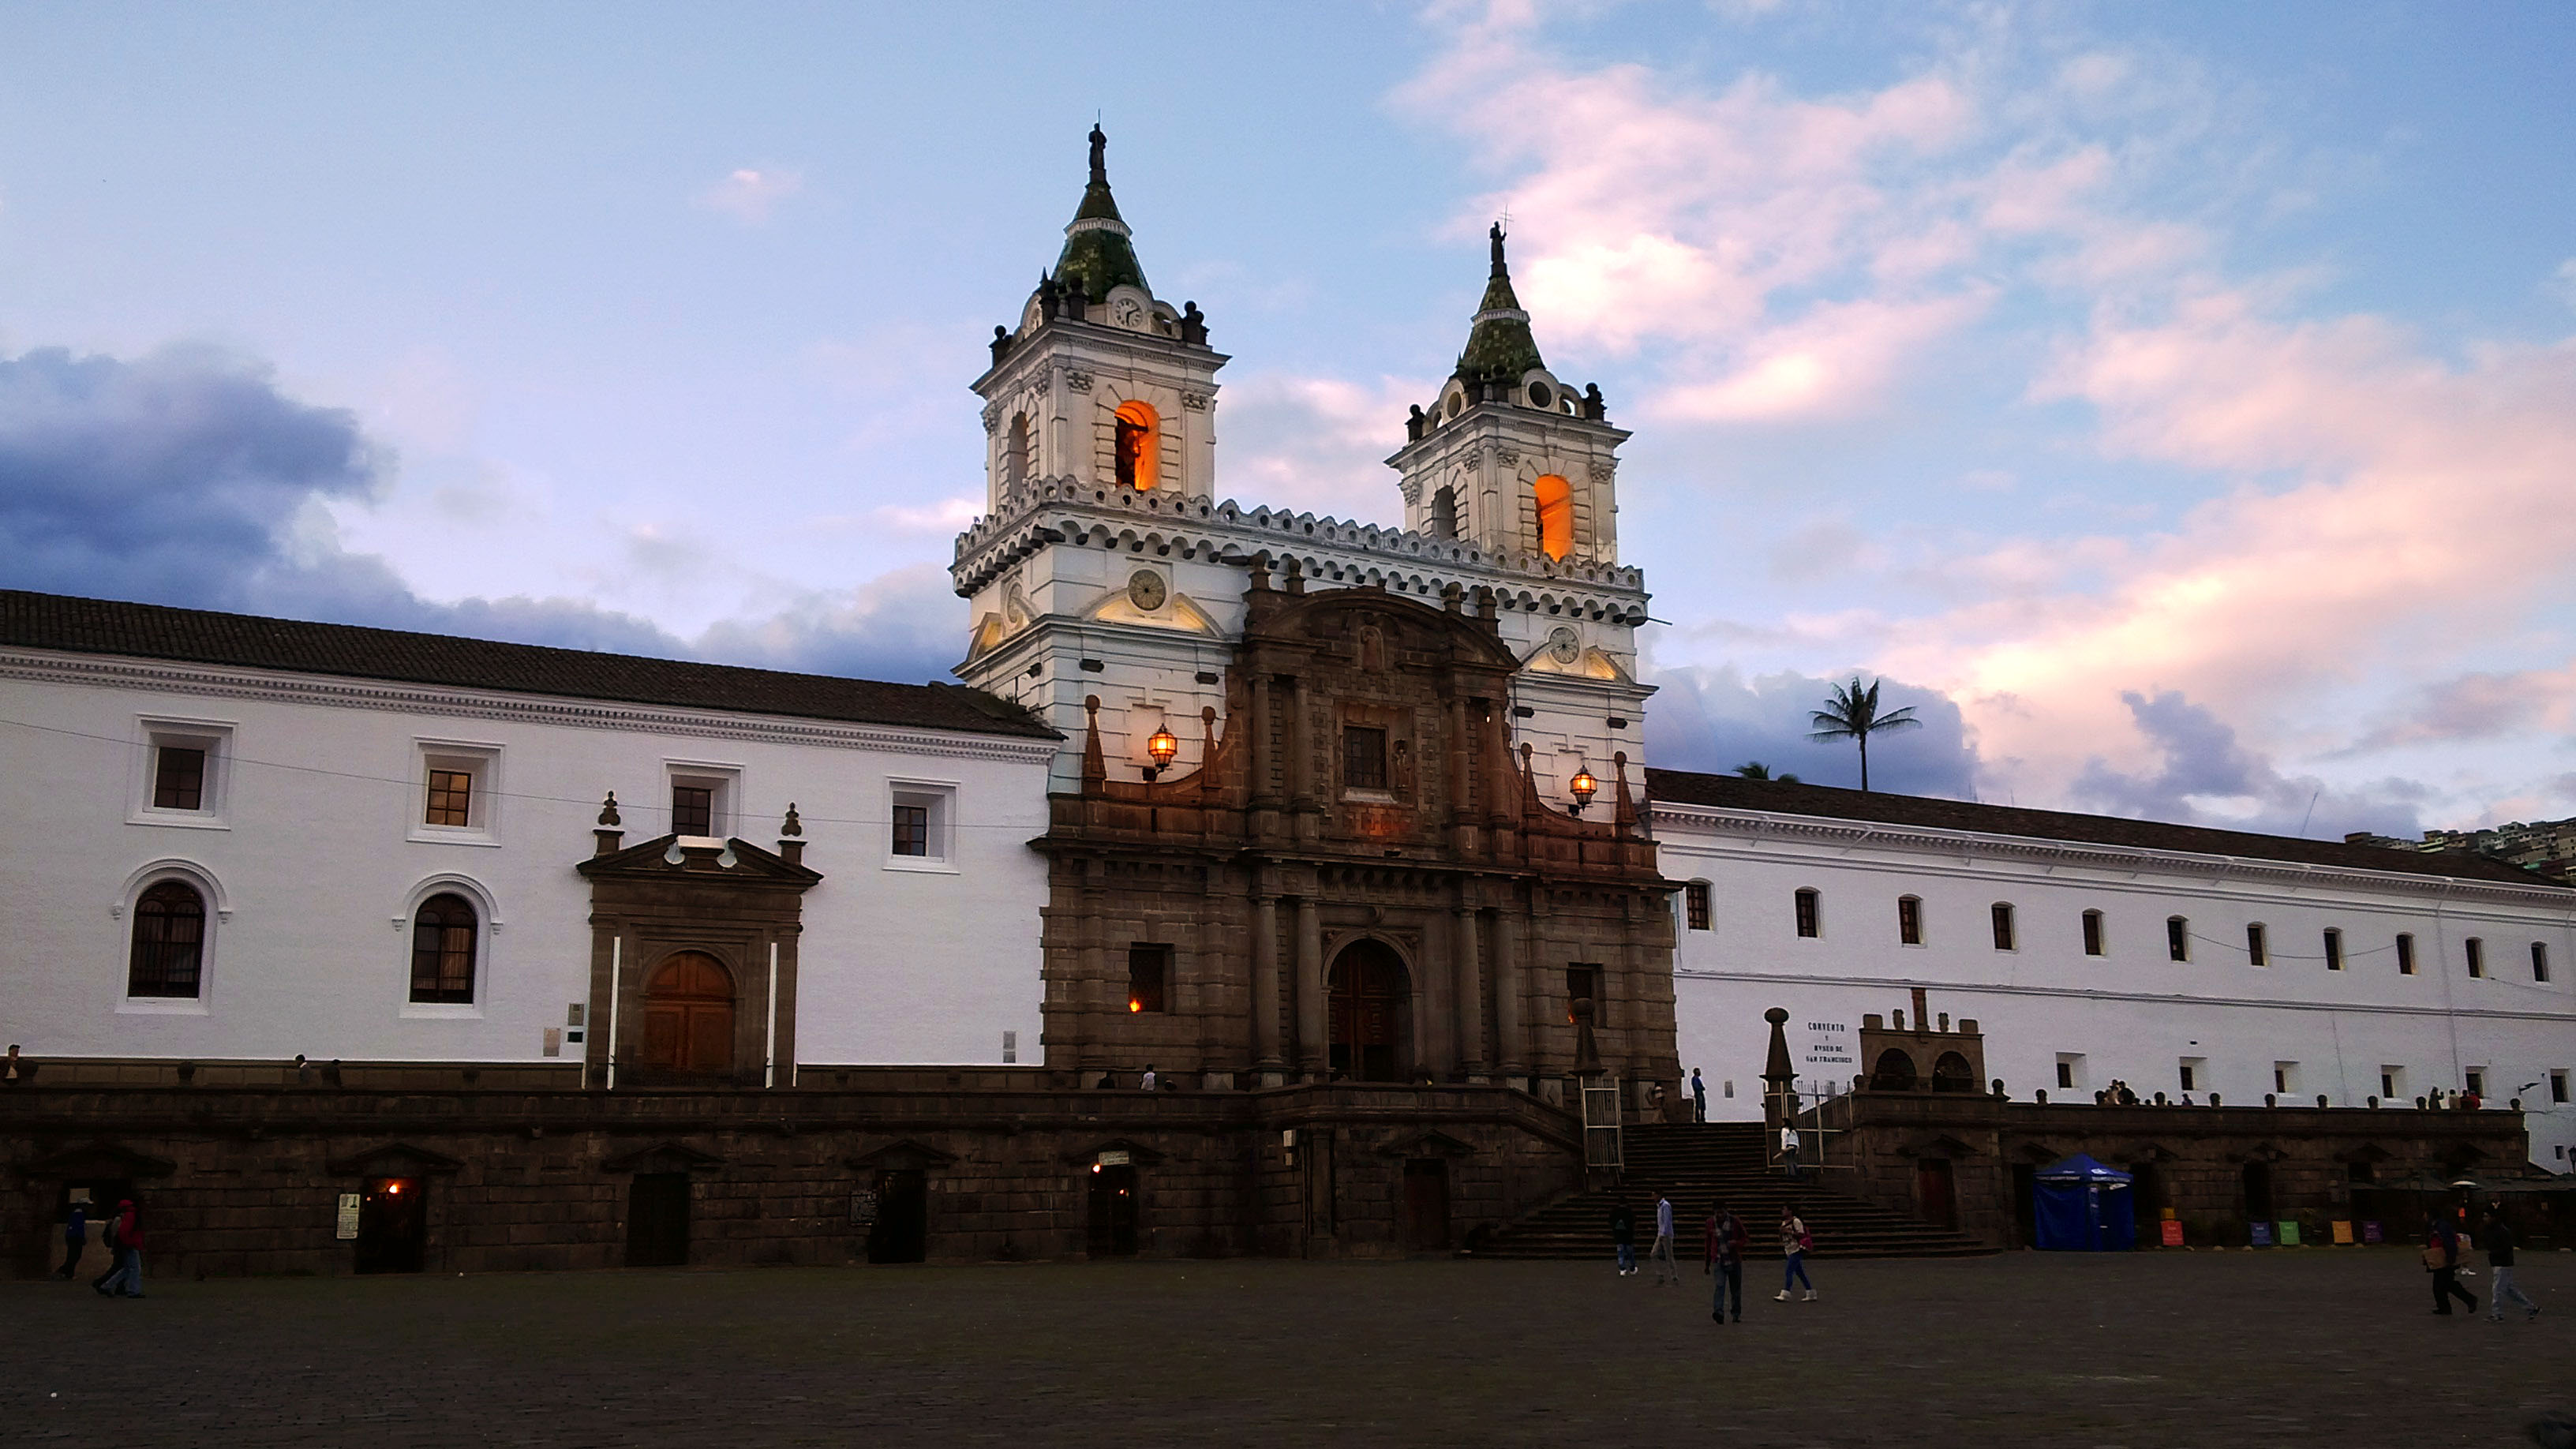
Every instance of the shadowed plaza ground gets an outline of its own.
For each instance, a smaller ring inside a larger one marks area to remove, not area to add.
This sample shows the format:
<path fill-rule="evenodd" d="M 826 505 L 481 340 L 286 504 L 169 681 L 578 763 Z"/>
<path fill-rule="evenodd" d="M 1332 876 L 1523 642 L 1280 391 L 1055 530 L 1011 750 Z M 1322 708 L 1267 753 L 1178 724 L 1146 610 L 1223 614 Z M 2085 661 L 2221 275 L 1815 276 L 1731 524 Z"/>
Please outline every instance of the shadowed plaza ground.
<path fill-rule="evenodd" d="M 1712 1325 L 1703 1276 L 1674 1291 L 1596 1264 L 1429 1262 L 1370 1265 L 1255 1261 L 152 1282 L 147 1300 L 105 1302 L 77 1283 L 0 1283 L 0 1443 L 160 1445 L 1348 1443 L 1854 1445 L 2508 1445 L 2537 1409 L 2576 1405 L 2568 1370 L 2576 1257 L 2535 1253 L 2520 1275 L 2550 1313 L 2535 1323 L 2430 1317 L 2426 1279 L 2407 1251 L 2347 1249 L 2090 1257 L 2020 1254 L 1978 1260 L 1818 1262 L 1818 1304 L 1774 1303 L 1776 1265 L 1753 1264 L 1743 1325 Z"/>

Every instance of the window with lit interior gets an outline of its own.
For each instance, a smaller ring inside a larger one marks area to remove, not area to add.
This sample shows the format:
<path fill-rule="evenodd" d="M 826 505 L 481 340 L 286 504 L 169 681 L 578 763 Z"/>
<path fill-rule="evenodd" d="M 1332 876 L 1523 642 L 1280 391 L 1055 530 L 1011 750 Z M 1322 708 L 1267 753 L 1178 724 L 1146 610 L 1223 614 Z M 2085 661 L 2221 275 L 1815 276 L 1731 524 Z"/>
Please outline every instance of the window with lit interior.
<path fill-rule="evenodd" d="M 410 1002 L 426 1004 L 468 1004 L 473 1003 L 480 922 L 475 908 L 461 896 L 443 892 L 425 899 L 413 912 Z"/>
<path fill-rule="evenodd" d="M 1133 1014 L 1163 1013 L 1168 1010 L 1167 998 L 1174 948 L 1168 944 L 1133 943 L 1129 951 L 1130 984 L 1128 1010 Z"/>
<path fill-rule="evenodd" d="M 1572 550 L 1574 535 L 1574 506 L 1570 485 L 1565 478 L 1551 474 L 1538 477 L 1533 484 L 1540 552 L 1553 559 L 1564 559 Z"/>
<path fill-rule="evenodd" d="M 1154 409 L 1142 402 L 1133 400 L 1119 404 L 1114 413 L 1114 449 L 1116 481 L 1120 486 L 1142 492 L 1154 489 L 1159 481 L 1158 417 Z"/>

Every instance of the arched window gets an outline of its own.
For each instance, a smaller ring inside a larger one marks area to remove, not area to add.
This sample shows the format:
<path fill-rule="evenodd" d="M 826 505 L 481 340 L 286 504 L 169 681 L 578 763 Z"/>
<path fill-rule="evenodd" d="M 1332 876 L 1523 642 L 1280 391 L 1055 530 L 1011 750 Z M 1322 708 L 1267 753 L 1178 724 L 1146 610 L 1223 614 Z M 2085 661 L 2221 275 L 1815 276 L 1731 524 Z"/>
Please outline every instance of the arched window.
<path fill-rule="evenodd" d="M 2082 913 L 2081 922 L 2084 954 L 2091 956 L 2105 955 L 2104 918 L 2100 910 L 2087 910 Z"/>
<path fill-rule="evenodd" d="M 1570 485 L 1564 477 L 1550 474 L 1536 478 L 1533 487 L 1537 508 L 1540 549 L 1551 559 L 1564 559 L 1573 548 L 1574 514 Z"/>
<path fill-rule="evenodd" d="M 2248 923 L 2247 938 L 2250 965 L 2259 967 L 2268 966 L 2268 940 L 2265 924 L 2259 923 Z"/>
<path fill-rule="evenodd" d="M 1870 1080 L 1870 1088 L 1880 1091 L 1912 1091 L 1918 1080 L 1915 1064 L 1907 1052 L 1890 1047 L 1881 1053 L 1874 1064 Z"/>
<path fill-rule="evenodd" d="M 1115 455 L 1116 477 L 1120 486 L 1142 491 L 1151 491 L 1159 482 L 1158 416 L 1148 404 L 1132 400 L 1120 404 L 1115 411 Z"/>
<path fill-rule="evenodd" d="M 1433 493 L 1430 510 L 1430 531 L 1433 537 L 1441 539 L 1455 539 L 1458 535 L 1458 521 L 1455 489 L 1444 485 Z"/>
<path fill-rule="evenodd" d="M 2533 981 L 2544 983 L 2550 981 L 2550 974 L 2547 947 L 2545 943 L 2535 941 L 2530 944 L 2530 952 Z"/>
<path fill-rule="evenodd" d="M 177 880 L 163 880 L 144 891 L 134 908 L 128 991 L 130 997 L 177 998 L 195 999 L 200 995 L 206 912 L 204 899 L 192 886 Z"/>
<path fill-rule="evenodd" d="M 2012 951 L 2016 949 L 2015 913 L 2012 904 L 1998 902 L 1990 907 L 1994 948 L 2000 951 Z"/>
<path fill-rule="evenodd" d="M 410 1002 L 470 1004 L 474 998 L 479 921 L 473 906 L 458 894 L 444 893 L 425 899 L 414 911 Z"/>
<path fill-rule="evenodd" d="M 1923 928 L 1922 903 L 1918 897 L 1909 895 L 1898 898 L 1898 924 L 1901 944 L 1912 946 L 1923 945 Z"/>
<path fill-rule="evenodd" d="M 1031 462 L 1031 432 L 1027 414 L 1014 414 L 1006 439 L 1003 457 L 1003 475 L 1006 486 L 1016 487 L 1025 483 L 1028 479 Z"/>
<path fill-rule="evenodd" d="M 1706 931 L 1711 929 L 1711 885 L 1706 880 L 1694 880 L 1686 883 L 1684 895 L 1686 925 L 1691 931 Z"/>
<path fill-rule="evenodd" d="M 1952 1051 L 1942 1053 L 1935 1062 L 1932 1071 L 1932 1089 L 1936 1092 L 1973 1092 L 1977 1087 L 1967 1059 L 1963 1054 Z"/>
<path fill-rule="evenodd" d="M 1814 939 L 1820 935 L 1820 893 L 1812 888 L 1799 888 L 1794 895 L 1794 916 L 1797 936 Z"/>
<path fill-rule="evenodd" d="M 2185 962 L 2189 960 L 2189 934 L 2187 918 L 2178 915 L 2167 918 L 2169 959 L 2176 962 Z"/>

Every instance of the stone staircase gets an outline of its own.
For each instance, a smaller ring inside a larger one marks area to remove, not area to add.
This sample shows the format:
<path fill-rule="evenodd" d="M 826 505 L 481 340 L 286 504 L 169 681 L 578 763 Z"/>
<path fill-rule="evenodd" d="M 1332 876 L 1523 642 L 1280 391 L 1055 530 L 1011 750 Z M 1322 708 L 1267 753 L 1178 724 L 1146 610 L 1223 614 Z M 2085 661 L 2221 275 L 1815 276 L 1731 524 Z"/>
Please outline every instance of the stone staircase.
<path fill-rule="evenodd" d="M 1814 1258 L 1970 1256 L 1995 1251 L 1963 1234 L 1928 1224 L 1829 1187 L 1830 1174 L 1811 1173 L 1796 1184 L 1766 1166 L 1766 1131 L 1759 1123 L 1655 1124 L 1630 1125 L 1623 1134 L 1627 1169 L 1615 1190 L 1578 1193 L 1532 1212 L 1486 1238 L 1469 1256 L 1499 1259 L 1609 1258 L 1613 1250 L 1607 1227 L 1613 1203 L 1624 1199 L 1636 1216 L 1640 1258 L 1652 1244 L 1656 1193 L 1669 1193 L 1675 1206 L 1679 1257 L 1694 1261 L 1702 1255 L 1704 1221 L 1711 1202 L 1722 1202 L 1744 1221 L 1751 1235 L 1750 1257 L 1776 1259 L 1781 1255 L 1777 1226 L 1783 1204 L 1794 1204 L 1815 1240 Z"/>

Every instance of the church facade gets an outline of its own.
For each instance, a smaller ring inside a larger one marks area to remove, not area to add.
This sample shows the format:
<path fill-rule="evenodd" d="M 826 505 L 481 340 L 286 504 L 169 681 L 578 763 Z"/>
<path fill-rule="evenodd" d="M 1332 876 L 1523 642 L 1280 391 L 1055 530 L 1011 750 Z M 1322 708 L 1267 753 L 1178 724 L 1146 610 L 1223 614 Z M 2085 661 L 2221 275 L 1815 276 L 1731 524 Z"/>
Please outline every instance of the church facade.
<path fill-rule="evenodd" d="M 1218 487 L 1220 370 L 1205 315 L 1153 292 L 1093 132 L 1089 178 L 1054 265 L 994 339 L 981 377 L 987 501 L 951 561 L 969 625 L 956 685 L 900 685 L 0 592 L 0 822 L 29 847 L 0 856 L 0 1033 L 21 1046 L 0 1095 L 0 1262 L 38 1272 L 50 1224 L 79 1195 L 148 1193 L 161 1271 L 341 1271 L 1194 1254 L 1373 1256 L 1455 1249 L 1579 1189 L 1601 1124 L 1686 1116 L 1685 1072 L 1705 1068 L 1712 1117 L 1757 1117 L 1768 1009 L 1788 1011 L 1803 1096 L 1865 1090 L 1891 1050 L 1934 1082 L 2079 1097 L 2105 1085 L 2403 1110 L 2438 1090 L 2520 1098 L 2543 1167 L 2568 1146 L 2570 893 L 2493 863 L 1647 769 L 1637 636 L 1649 595 L 1617 541 L 1620 431 L 1603 396 L 1548 369 L 1496 231 L 1456 369 L 1389 431 L 1401 527 L 1231 502 Z M 1929 987 L 1963 1015 L 1963 1076 L 1924 1026 L 1872 1020 Z"/>

